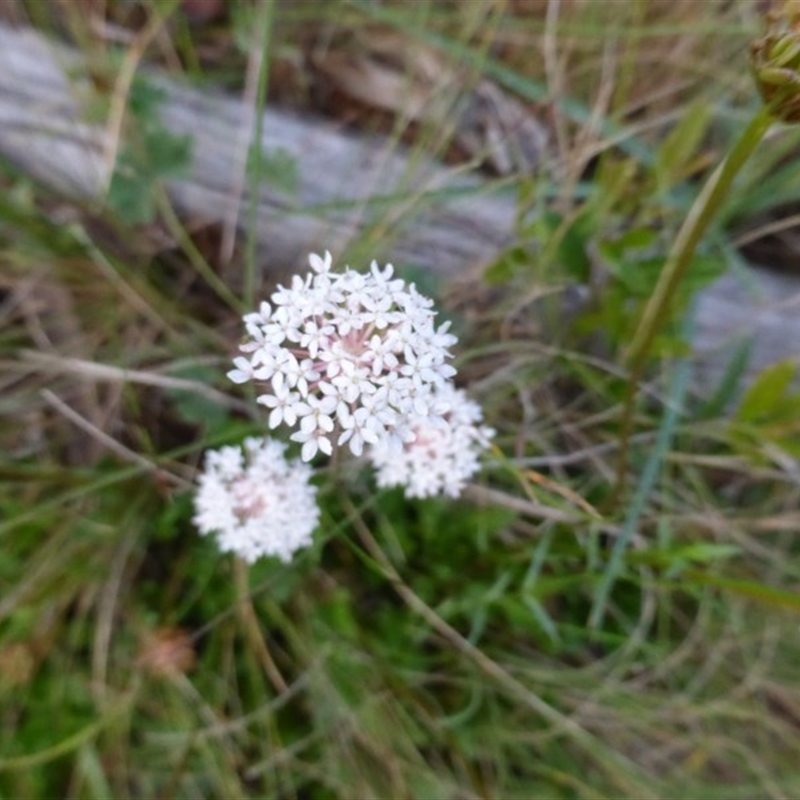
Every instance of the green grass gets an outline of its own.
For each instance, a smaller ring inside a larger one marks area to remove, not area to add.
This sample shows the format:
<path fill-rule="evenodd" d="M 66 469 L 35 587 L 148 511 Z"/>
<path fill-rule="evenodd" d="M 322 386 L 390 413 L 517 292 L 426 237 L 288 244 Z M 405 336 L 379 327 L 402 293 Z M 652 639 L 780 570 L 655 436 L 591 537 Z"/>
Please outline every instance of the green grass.
<path fill-rule="evenodd" d="M 705 234 L 651 348 L 633 404 L 624 357 L 672 243 L 704 180 L 759 104 L 747 74 L 746 43 L 759 29 L 749 4 L 708 2 L 444 3 L 303 3 L 233 4 L 217 19 L 191 21 L 177 3 L 106 3 L 107 23 L 132 31 L 163 22 L 145 57 L 187 78 L 250 93 L 255 108 L 319 77 L 298 55 L 317 47 L 360 48 L 380 31 L 462 67 L 451 104 L 483 77 L 530 103 L 552 129 L 553 153 L 537 172 L 485 178 L 519 192 L 518 237 L 478 279 L 434 289 L 462 337 L 456 352 L 460 378 L 498 433 L 484 470 L 460 500 L 407 501 L 399 491 L 377 490 L 369 473 L 353 463 L 321 466 L 317 480 L 323 517 L 312 546 L 287 566 L 265 559 L 248 568 L 221 553 L 192 527 L 192 486 L 204 451 L 264 430 L 259 409 L 224 377 L 241 335 L 240 311 L 268 294 L 281 265 L 258 265 L 252 228 L 227 263 L 220 263 L 215 236 L 204 239 L 173 213 L 158 183 L 190 156 L 159 129 L 157 99 L 134 94 L 141 125 L 122 142 L 117 182 L 103 213 L 66 202 L 4 164 L 0 182 L 0 798 L 251 797 L 302 798 L 790 798 L 800 795 L 800 641 L 797 393 L 792 365 L 777 365 L 745 388 L 736 358 L 717 395 L 698 397 L 685 356 L 696 291 L 731 264 L 734 241 L 790 197 L 797 163 L 789 130 L 754 155 Z M 358 107 L 349 110 L 361 128 L 377 127 L 421 156 L 453 157 L 440 131 Z M 34 0 L 14 4 L 18 15 L 97 54 L 89 21 L 67 4 L 51 21 Z M 582 308 L 565 322 L 561 300 L 576 283 L 584 287 Z M 243 77 L 255 40 L 267 49 L 247 88 Z M 409 199 L 380 197 L 373 208 L 389 217 Z M 245 177 L 255 187 L 276 167 L 261 161 Z M 618 474 L 626 424 L 631 428 L 621 485 Z M 348 252 L 370 254 L 367 240 L 348 242 Z M 293 103 L 317 112 L 310 90 Z"/>

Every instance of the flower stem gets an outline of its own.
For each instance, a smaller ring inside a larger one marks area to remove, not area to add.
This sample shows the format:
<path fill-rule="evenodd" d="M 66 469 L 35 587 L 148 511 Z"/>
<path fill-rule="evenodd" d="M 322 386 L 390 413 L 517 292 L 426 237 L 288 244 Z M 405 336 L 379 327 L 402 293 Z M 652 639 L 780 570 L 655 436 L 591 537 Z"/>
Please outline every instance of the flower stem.
<path fill-rule="evenodd" d="M 246 638 L 260 662 L 268 678 L 279 695 L 288 692 L 289 688 L 273 659 L 261 632 L 261 626 L 253 605 L 251 592 L 249 586 L 249 568 L 246 562 L 237 557 L 234 561 L 234 576 L 239 605 L 239 614 Z"/>
<path fill-rule="evenodd" d="M 695 200 L 677 235 L 624 358 L 629 367 L 629 378 L 623 410 L 620 453 L 617 465 L 616 482 L 610 503 L 614 508 L 623 493 L 626 475 L 630 440 L 634 427 L 635 405 L 640 380 L 654 341 L 666 321 L 673 299 L 687 271 L 702 236 L 725 200 L 734 179 L 761 141 L 775 118 L 768 106 L 763 106 L 755 115 L 739 137 L 726 157 L 711 175 Z"/>

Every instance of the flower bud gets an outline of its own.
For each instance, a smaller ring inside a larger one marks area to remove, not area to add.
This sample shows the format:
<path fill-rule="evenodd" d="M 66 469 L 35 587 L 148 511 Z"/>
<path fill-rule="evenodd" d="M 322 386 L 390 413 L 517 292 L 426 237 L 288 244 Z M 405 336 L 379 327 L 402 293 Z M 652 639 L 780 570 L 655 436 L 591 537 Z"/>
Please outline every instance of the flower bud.
<path fill-rule="evenodd" d="M 751 59 L 758 87 L 764 100 L 776 118 L 789 123 L 800 122 L 800 0 L 785 0 L 781 8 L 769 12 L 767 16 L 768 25 L 765 35 L 751 43 Z"/>

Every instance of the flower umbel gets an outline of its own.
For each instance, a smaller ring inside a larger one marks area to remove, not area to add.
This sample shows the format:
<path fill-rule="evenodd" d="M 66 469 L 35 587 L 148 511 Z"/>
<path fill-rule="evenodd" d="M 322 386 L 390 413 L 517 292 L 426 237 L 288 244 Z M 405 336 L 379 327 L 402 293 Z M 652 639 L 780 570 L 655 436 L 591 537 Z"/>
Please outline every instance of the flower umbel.
<path fill-rule="evenodd" d="M 367 453 L 377 472 L 377 481 L 380 486 L 403 486 L 407 497 L 419 498 L 443 494 L 454 497 L 460 494 L 469 478 L 479 470 L 479 454 L 487 448 L 494 431 L 481 425 L 482 415 L 480 406 L 450 384 L 439 387 L 435 395 L 436 404 L 445 409 L 442 420 L 433 421 L 426 417 L 420 417 L 409 425 L 415 438 L 403 444 L 382 441 L 371 447 Z"/>
<path fill-rule="evenodd" d="M 414 285 L 394 277 L 392 264 L 382 269 L 374 262 L 366 275 L 347 268 L 342 273 L 331 272 L 331 256 L 327 251 L 324 258 L 310 254 L 311 273 L 293 278 L 290 288 L 281 286 L 271 295 L 272 304 L 262 303 L 258 312 L 243 317 L 248 337 L 228 376 L 239 384 L 253 379 L 263 390 L 257 401 L 270 409 L 269 426 L 273 429 L 282 423 L 299 428 L 290 438 L 302 444 L 302 459 L 307 462 L 319 451 L 330 455 L 334 445 L 346 444 L 355 455 L 360 455 L 365 446 L 386 442 L 402 443 L 411 439 L 410 420 L 428 416 L 432 423 L 442 419 L 432 399 L 437 391 L 455 374 L 448 348 L 458 340 L 448 332 L 449 322 L 435 327 L 431 300 L 419 294 Z"/>
<path fill-rule="evenodd" d="M 247 438 L 243 447 L 229 446 L 207 452 L 195 499 L 194 522 L 202 534 L 215 534 L 221 551 L 234 553 L 250 563 L 263 556 L 275 556 L 288 563 L 297 550 L 310 544 L 313 531 L 317 525 L 320 513 L 316 503 L 316 487 L 309 483 L 312 472 L 310 467 L 297 461 L 289 462 L 284 457 L 286 445 L 267 439 Z"/>

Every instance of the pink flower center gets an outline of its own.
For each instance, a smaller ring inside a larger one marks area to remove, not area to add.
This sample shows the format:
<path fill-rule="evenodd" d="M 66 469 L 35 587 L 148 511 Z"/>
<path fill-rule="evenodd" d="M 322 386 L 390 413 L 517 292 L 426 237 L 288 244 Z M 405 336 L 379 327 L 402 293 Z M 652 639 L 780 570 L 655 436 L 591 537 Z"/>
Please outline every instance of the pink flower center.
<path fill-rule="evenodd" d="M 263 492 L 259 491 L 257 486 L 248 477 L 240 477 L 230 487 L 233 500 L 233 511 L 239 522 L 243 523 L 250 519 L 263 516 L 267 509 L 268 503 Z"/>

